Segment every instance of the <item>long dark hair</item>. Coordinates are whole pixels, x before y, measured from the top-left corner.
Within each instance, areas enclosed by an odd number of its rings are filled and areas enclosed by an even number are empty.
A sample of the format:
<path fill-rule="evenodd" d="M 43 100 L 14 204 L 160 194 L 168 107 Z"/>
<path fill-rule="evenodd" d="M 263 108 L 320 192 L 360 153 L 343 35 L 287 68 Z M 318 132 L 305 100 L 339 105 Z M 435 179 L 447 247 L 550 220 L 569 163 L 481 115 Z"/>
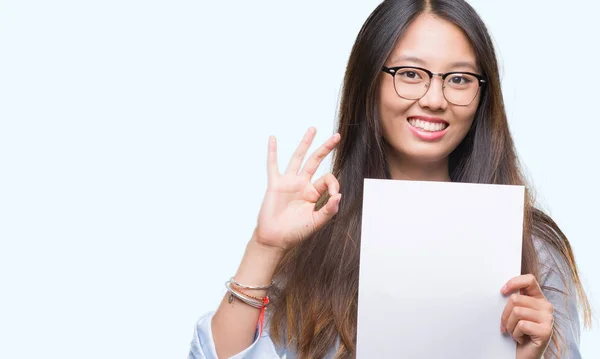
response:
<path fill-rule="evenodd" d="M 470 131 L 449 157 L 450 180 L 457 182 L 524 185 L 525 181 L 521 173 L 506 118 L 495 51 L 486 27 L 474 9 L 463 0 L 387 0 L 380 4 L 367 19 L 360 31 L 352 49 L 346 70 L 339 113 L 338 131 L 342 136 L 333 158 L 333 173 L 340 182 L 340 189 L 343 195 L 338 214 L 326 225 L 312 236 L 287 253 L 276 273 L 277 290 L 272 293 L 270 333 L 276 343 L 296 348 L 299 358 L 322 358 L 339 339 L 338 358 L 353 357 L 355 352 L 359 259 L 363 178 L 390 178 L 377 107 L 377 98 L 382 66 L 411 22 L 421 13 L 429 13 L 451 22 L 463 30 L 474 48 L 479 65 L 488 81 L 483 93 Z M 534 207 L 530 192 L 527 191 L 524 222 L 522 274 L 530 273 L 539 276 L 538 261 L 533 238 L 537 238 L 558 252 L 568 266 L 563 278 L 574 282 L 587 325 L 591 319 L 590 308 L 581 284 L 572 250 L 566 237 L 550 217 Z M 555 330 L 553 337 L 553 350 L 561 350 L 561 334 Z M 326 198 L 322 198 L 319 204 L 323 204 Z"/>

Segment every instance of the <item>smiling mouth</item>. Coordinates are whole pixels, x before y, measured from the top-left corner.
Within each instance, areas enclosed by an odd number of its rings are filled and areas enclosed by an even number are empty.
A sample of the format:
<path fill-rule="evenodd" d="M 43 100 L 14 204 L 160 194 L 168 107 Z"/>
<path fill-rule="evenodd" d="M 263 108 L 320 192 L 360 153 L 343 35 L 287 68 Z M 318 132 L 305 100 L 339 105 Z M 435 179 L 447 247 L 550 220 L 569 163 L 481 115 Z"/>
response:
<path fill-rule="evenodd" d="M 445 130 L 449 125 L 445 122 L 435 122 L 412 118 L 408 118 L 407 120 L 411 126 L 415 127 L 421 130 L 429 132 L 437 132 Z"/>

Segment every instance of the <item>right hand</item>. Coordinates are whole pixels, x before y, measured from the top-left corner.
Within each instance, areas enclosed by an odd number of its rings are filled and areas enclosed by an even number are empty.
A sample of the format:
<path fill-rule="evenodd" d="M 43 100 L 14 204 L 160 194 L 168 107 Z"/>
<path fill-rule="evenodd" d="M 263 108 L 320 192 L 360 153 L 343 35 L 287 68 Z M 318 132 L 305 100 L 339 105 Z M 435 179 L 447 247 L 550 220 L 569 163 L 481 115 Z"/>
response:
<path fill-rule="evenodd" d="M 312 183 L 312 178 L 321 162 L 335 147 L 339 143 L 340 135 L 336 133 L 314 152 L 302 169 L 300 168 L 307 152 L 314 138 L 316 132 L 315 128 L 310 128 L 294 153 L 284 174 L 279 173 L 277 161 L 277 150 L 276 139 L 272 135 L 269 139 L 268 152 L 268 187 L 260 211 L 254 235 L 254 239 L 261 245 L 284 251 L 308 237 L 329 220 L 338 212 L 341 195 L 339 191 L 339 182 L 330 172 Z M 316 202 L 325 192 L 329 192 L 330 197 L 325 205 L 315 212 Z"/>

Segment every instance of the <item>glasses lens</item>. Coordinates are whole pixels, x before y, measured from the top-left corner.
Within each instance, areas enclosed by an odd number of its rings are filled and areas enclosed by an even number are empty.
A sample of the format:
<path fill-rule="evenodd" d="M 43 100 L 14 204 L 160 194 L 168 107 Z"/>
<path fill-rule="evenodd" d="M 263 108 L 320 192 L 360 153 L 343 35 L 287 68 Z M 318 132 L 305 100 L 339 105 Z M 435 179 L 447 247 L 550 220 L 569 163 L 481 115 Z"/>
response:
<path fill-rule="evenodd" d="M 414 68 L 404 68 L 398 70 L 394 77 L 394 84 L 397 94 L 401 97 L 412 100 L 420 99 L 426 92 L 430 82 L 430 78 L 428 74 L 422 70 Z"/>
<path fill-rule="evenodd" d="M 468 105 L 474 100 L 479 90 L 479 81 L 474 75 L 456 73 L 450 75 L 445 79 L 444 86 L 444 95 L 448 101 L 456 105 Z"/>

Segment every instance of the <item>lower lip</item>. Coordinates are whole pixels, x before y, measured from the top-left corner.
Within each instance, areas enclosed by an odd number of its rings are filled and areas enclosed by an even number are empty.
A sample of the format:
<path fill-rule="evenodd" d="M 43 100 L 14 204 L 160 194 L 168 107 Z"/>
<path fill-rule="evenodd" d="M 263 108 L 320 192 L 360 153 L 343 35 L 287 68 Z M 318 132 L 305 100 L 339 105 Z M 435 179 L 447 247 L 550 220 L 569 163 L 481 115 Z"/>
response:
<path fill-rule="evenodd" d="M 448 127 L 441 131 L 427 131 L 416 127 L 412 125 L 407 121 L 408 124 L 410 129 L 414 135 L 423 140 L 428 141 L 433 141 L 441 139 L 446 133 L 448 128 Z"/>

